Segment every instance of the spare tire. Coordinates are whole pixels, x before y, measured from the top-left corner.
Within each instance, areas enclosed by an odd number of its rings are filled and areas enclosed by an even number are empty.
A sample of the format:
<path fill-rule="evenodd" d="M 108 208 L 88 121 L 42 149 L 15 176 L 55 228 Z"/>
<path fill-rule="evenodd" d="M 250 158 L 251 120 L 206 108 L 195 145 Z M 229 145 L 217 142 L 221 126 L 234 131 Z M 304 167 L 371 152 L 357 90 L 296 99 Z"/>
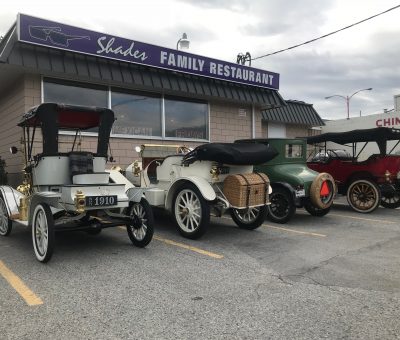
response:
<path fill-rule="evenodd" d="M 318 208 L 323 209 L 327 209 L 332 205 L 333 201 L 336 191 L 336 186 L 335 182 L 333 178 L 330 174 L 326 173 L 320 173 L 314 180 L 311 185 L 310 190 L 310 199 L 313 205 L 314 205 Z"/>

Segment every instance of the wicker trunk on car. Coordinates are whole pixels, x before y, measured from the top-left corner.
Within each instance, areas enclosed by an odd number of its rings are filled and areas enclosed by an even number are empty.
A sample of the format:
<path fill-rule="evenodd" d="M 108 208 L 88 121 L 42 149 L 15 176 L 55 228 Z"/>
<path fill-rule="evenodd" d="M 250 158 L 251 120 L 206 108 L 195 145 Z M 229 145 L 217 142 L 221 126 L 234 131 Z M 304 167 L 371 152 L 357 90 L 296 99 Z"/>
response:
<path fill-rule="evenodd" d="M 223 192 L 231 205 L 236 208 L 244 208 L 263 205 L 269 202 L 269 197 L 268 193 L 270 182 L 268 176 L 263 173 L 250 173 L 248 174 L 239 174 L 226 176 L 223 186 Z"/>

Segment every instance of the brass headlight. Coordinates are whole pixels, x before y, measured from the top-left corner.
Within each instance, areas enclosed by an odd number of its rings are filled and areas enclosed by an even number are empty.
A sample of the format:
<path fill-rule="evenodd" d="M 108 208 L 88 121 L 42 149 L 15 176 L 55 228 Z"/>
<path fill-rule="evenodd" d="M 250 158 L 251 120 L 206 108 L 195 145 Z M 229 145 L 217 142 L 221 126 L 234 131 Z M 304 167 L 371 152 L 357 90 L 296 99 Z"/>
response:
<path fill-rule="evenodd" d="M 218 174 L 219 176 L 219 171 L 217 166 L 213 165 L 210 171 L 211 176 L 213 181 L 218 181 L 219 179 Z"/>
<path fill-rule="evenodd" d="M 83 213 L 85 210 L 86 203 L 85 196 L 82 191 L 78 190 L 75 195 L 75 199 L 74 200 L 76 209 L 78 213 Z"/>

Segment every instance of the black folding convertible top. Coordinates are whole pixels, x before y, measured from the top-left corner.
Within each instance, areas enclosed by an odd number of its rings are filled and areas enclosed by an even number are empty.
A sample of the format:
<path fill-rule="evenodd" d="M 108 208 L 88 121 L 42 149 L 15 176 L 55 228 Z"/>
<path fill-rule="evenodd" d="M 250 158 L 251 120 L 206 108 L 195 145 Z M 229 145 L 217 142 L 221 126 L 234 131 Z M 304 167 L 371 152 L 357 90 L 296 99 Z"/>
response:
<path fill-rule="evenodd" d="M 204 160 L 213 161 L 224 164 L 239 165 L 255 165 L 262 164 L 274 158 L 278 153 L 274 148 L 261 144 L 237 143 L 209 143 L 197 147 L 192 151 L 185 155 L 183 162 L 189 164 L 199 160 Z"/>
<path fill-rule="evenodd" d="M 360 142 L 371 142 L 381 140 L 385 141 L 392 140 L 400 140 L 400 129 L 396 129 L 383 127 L 377 127 L 379 128 L 366 129 L 362 129 L 343 132 L 331 133 L 326 133 L 316 136 L 306 137 L 308 144 L 313 144 L 330 141 L 335 143 L 344 145 L 344 144 Z"/>
<path fill-rule="evenodd" d="M 106 157 L 110 134 L 114 118 L 114 114 L 112 110 L 106 108 L 77 106 L 53 103 L 42 103 L 24 114 L 21 121 L 18 125 L 24 128 L 32 128 L 41 127 L 43 138 L 43 155 L 53 155 L 58 153 L 58 134 L 60 129 L 77 130 L 86 130 L 91 128 L 98 127 L 98 140 L 97 155 Z"/>
<path fill-rule="evenodd" d="M 308 144 L 314 144 L 328 142 L 333 142 L 338 144 L 345 145 L 351 143 L 366 142 L 364 143 L 372 142 L 376 142 L 379 148 L 381 154 L 385 154 L 386 151 L 387 141 L 394 140 L 400 140 L 400 129 L 396 129 L 383 127 L 378 127 L 378 128 L 354 130 L 345 132 L 331 133 L 327 133 L 315 136 L 306 137 Z"/>

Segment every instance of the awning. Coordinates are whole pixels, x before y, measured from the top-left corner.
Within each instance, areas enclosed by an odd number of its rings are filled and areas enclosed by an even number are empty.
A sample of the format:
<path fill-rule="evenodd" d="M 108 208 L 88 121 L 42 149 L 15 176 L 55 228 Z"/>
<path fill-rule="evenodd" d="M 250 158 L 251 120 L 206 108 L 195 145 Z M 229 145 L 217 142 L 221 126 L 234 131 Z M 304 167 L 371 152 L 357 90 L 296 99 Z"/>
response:
<path fill-rule="evenodd" d="M 262 111 L 262 116 L 264 120 L 274 122 L 282 122 L 292 124 L 297 124 L 311 126 L 321 126 L 326 125 L 313 107 L 313 105 L 301 101 L 291 100 L 285 100 L 287 105 L 270 109 L 266 109 Z"/>

